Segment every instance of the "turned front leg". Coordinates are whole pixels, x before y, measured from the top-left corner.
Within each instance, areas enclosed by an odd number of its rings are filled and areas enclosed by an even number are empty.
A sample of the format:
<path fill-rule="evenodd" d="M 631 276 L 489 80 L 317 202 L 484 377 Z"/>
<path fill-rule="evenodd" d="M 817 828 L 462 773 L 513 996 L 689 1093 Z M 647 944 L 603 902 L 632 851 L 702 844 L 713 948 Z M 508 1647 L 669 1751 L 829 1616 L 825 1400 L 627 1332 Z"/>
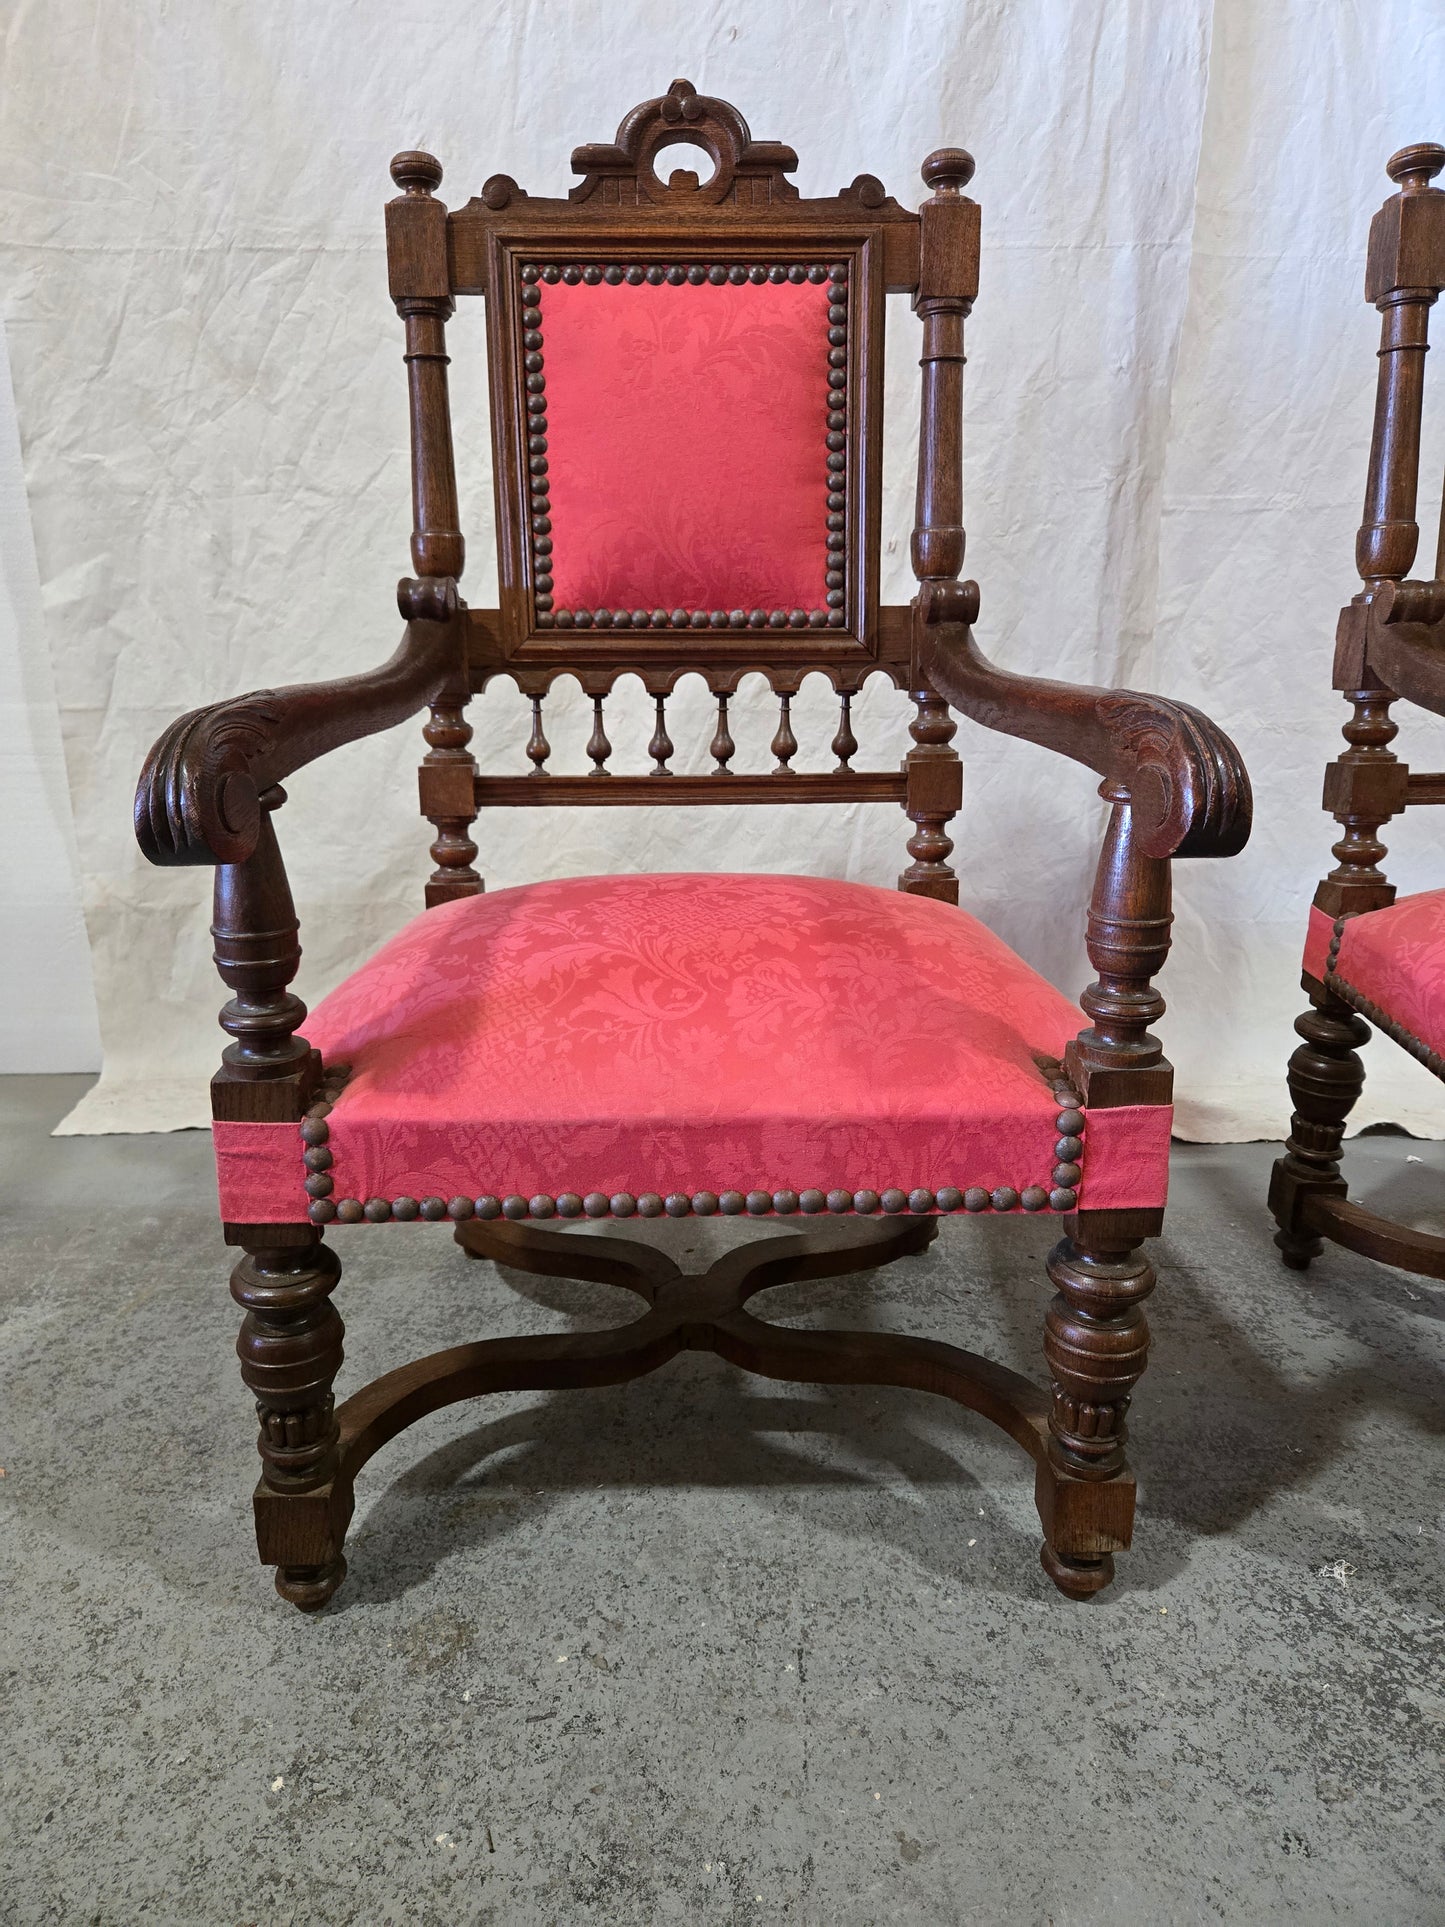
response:
<path fill-rule="evenodd" d="M 344 1325 L 329 1299 L 341 1272 L 336 1253 L 318 1241 L 278 1248 L 248 1248 L 232 1274 L 231 1293 L 245 1312 L 237 1345 L 243 1380 L 256 1399 L 263 1475 L 255 1495 L 258 1548 L 263 1563 L 277 1566 L 277 1592 L 304 1611 L 316 1610 L 332 1596 L 347 1572 L 342 1547 L 351 1509 L 349 1483 L 339 1480 L 338 1439 L 332 1385 L 343 1359 Z"/>
<path fill-rule="evenodd" d="M 1058 1290 L 1045 1320 L 1044 1349 L 1052 1383 L 1047 1460 L 1040 1465 L 1036 1491 L 1045 1534 L 1041 1563 L 1058 1588 L 1073 1598 L 1086 1598 L 1105 1587 L 1113 1577 L 1112 1553 L 1130 1545 L 1134 1508 L 1134 1480 L 1125 1460 L 1126 1414 L 1134 1387 L 1146 1366 L 1149 1336 L 1141 1301 L 1155 1288 L 1155 1270 L 1133 1242 L 1114 1241 L 1081 1223 L 1075 1237 L 1064 1237 L 1048 1259 L 1048 1274 Z"/>

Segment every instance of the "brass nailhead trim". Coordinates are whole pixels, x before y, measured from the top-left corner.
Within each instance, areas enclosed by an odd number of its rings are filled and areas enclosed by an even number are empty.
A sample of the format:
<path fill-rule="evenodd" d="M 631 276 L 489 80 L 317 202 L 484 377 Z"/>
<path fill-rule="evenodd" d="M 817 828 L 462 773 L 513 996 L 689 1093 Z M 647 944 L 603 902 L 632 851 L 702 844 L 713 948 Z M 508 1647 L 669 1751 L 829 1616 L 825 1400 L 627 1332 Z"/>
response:
<path fill-rule="evenodd" d="M 1063 1080 L 1054 1082 L 1054 1096 L 1064 1107 L 1055 1119 L 1060 1135 L 1052 1186 L 941 1187 L 935 1192 L 927 1187 L 848 1190 L 820 1188 L 683 1193 L 606 1194 L 601 1192 L 470 1197 L 333 1199 L 334 1179 L 311 1162 L 320 1150 L 331 1160 L 326 1119 L 351 1073 L 349 1065 L 325 1070 L 322 1095 L 300 1123 L 310 1220 L 313 1224 L 399 1221 L 536 1220 L 642 1216 L 646 1218 L 724 1215 L 787 1216 L 800 1214 L 911 1215 L 1022 1211 L 1066 1213 L 1076 1209 L 1084 1119 L 1077 1093 Z"/>
<path fill-rule="evenodd" d="M 524 264 L 520 271 L 520 307 L 530 503 L 530 542 L 533 601 L 537 628 L 695 631 L 702 630 L 820 629 L 845 627 L 847 539 L 844 533 L 847 483 L 848 265 L 814 262 L 786 264 Z M 827 552 L 825 606 L 814 608 L 730 610 L 667 609 L 555 609 L 553 592 L 555 579 L 549 484 L 542 288 L 560 281 L 568 285 L 693 285 L 810 283 L 829 286 L 826 410 Z"/>

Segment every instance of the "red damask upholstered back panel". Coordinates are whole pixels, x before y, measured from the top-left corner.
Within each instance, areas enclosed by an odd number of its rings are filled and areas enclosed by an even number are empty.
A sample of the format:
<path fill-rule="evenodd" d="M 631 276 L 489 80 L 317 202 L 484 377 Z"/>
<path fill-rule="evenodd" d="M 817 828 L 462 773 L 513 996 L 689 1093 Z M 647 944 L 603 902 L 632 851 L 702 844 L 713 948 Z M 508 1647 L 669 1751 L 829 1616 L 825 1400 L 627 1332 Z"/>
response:
<path fill-rule="evenodd" d="M 433 255 L 419 269 L 411 232 L 441 235 L 419 197 L 436 164 L 406 156 L 397 179 L 421 186 L 389 211 L 393 290 L 400 306 L 479 293 L 485 296 L 499 554 L 497 615 L 473 622 L 473 687 L 500 673 L 528 677 L 530 694 L 558 673 L 581 673 L 591 693 L 634 666 L 659 690 L 693 668 L 707 666 L 720 694 L 759 668 L 784 689 L 818 666 L 853 690 L 874 665 L 900 680 L 908 674 L 907 612 L 878 610 L 885 293 L 920 286 L 921 223 L 867 175 L 832 195 L 804 200 L 789 178 L 798 158 L 780 143 L 754 141 L 738 110 L 681 82 L 626 115 L 615 141 L 578 147 L 572 165 L 583 178 L 564 200 L 529 193 L 508 176 L 492 176 L 476 199 L 445 214 L 445 290 Z M 654 161 L 672 143 L 690 144 L 713 169 L 656 171 Z"/>
<path fill-rule="evenodd" d="M 825 628 L 842 626 L 847 279 L 822 264 L 704 270 L 660 262 L 612 271 L 544 263 L 526 287 L 542 312 L 527 363 L 545 406 L 549 528 L 533 535 L 539 613 L 563 629 L 629 616 L 631 627 Z"/>

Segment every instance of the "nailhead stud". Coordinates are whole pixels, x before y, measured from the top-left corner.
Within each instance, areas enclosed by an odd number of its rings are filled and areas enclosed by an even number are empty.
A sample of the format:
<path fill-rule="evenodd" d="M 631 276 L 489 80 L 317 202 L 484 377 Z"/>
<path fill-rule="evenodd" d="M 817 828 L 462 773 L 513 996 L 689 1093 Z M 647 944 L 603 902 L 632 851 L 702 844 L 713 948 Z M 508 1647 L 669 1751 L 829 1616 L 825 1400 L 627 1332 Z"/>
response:
<path fill-rule="evenodd" d="M 972 1185 L 965 1190 L 963 1199 L 964 1207 L 969 1213 L 977 1213 L 988 1209 L 990 1202 L 990 1194 L 986 1189 Z"/>
<path fill-rule="evenodd" d="M 739 1215 L 747 1209 L 747 1200 L 742 1192 L 735 1190 L 728 1190 L 721 1194 L 719 1200 L 719 1209 L 723 1215 Z"/>
<path fill-rule="evenodd" d="M 448 1201 L 447 1216 L 452 1222 L 463 1222 L 473 1217 L 475 1209 L 475 1202 L 471 1197 L 457 1196 Z"/>
<path fill-rule="evenodd" d="M 1082 1138 L 1075 1136 L 1060 1137 L 1053 1148 L 1056 1158 L 1062 1161 L 1076 1161 L 1082 1150 Z"/>
<path fill-rule="evenodd" d="M 363 1215 L 369 1223 L 383 1223 L 389 1221 L 391 1214 L 390 1202 L 384 1198 L 374 1197 L 367 1200 L 363 1207 Z"/>
<path fill-rule="evenodd" d="M 555 1200 L 549 1194 L 537 1194 L 530 1199 L 528 1206 L 530 1217 L 538 1219 L 549 1219 L 556 1214 Z"/>
<path fill-rule="evenodd" d="M 772 1204 L 774 1211 L 780 1215 L 793 1215 L 799 1210 L 799 1196 L 795 1191 L 784 1189 L 772 1194 Z"/>
<path fill-rule="evenodd" d="M 853 1207 L 856 1212 L 862 1215 L 872 1214 L 878 1210 L 880 1202 L 879 1194 L 874 1190 L 864 1189 L 853 1193 Z"/>
<path fill-rule="evenodd" d="M 908 1208 L 908 1194 L 898 1187 L 889 1187 L 882 1192 L 879 1201 L 884 1212 L 891 1215 L 900 1214 Z"/>
<path fill-rule="evenodd" d="M 610 1203 L 612 1214 L 617 1217 L 624 1218 L 634 1215 L 637 1208 L 636 1200 L 632 1195 L 624 1192 L 620 1192 L 611 1198 Z"/>
<path fill-rule="evenodd" d="M 694 1194 L 691 1201 L 693 1212 L 698 1215 L 709 1216 L 716 1214 L 719 1208 L 719 1200 L 716 1193 L 704 1190 Z"/>
<path fill-rule="evenodd" d="M 927 1214 L 935 1208 L 935 1197 L 933 1192 L 925 1187 L 918 1187 L 909 1192 L 907 1201 L 909 1210 L 917 1214 Z"/>
<path fill-rule="evenodd" d="M 363 1218 L 363 1207 L 360 1201 L 347 1198 L 336 1205 L 336 1217 L 339 1222 L 350 1224 L 361 1222 Z"/>
<path fill-rule="evenodd" d="M 823 1211 L 826 1206 L 827 1200 L 823 1191 L 815 1187 L 804 1188 L 798 1197 L 799 1208 L 806 1214 L 813 1215 Z"/>
<path fill-rule="evenodd" d="M 517 1194 L 510 1194 L 502 1202 L 503 1215 L 510 1221 L 520 1221 L 526 1219 L 529 1214 L 528 1200 Z"/>
<path fill-rule="evenodd" d="M 1076 1209 L 1077 1195 L 1074 1190 L 1060 1188 L 1051 1191 L 1049 1201 L 1051 1209 L 1058 1212 L 1067 1212 Z"/>
<path fill-rule="evenodd" d="M 1054 1185 L 1064 1188 L 1073 1188 L 1077 1186 L 1082 1176 L 1082 1169 L 1078 1163 L 1070 1161 L 1062 1161 L 1055 1166 L 1052 1174 Z"/>
<path fill-rule="evenodd" d="M 939 1189 L 936 1195 L 937 1208 L 941 1212 L 955 1212 L 963 1205 L 963 1192 L 956 1186 L 946 1186 Z"/>
<path fill-rule="evenodd" d="M 446 1217 L 446 1202 L 438 1197 L 432 1196 L 421 1200 L 420 1205 L 420 1214 L 423 1219 L 430 1222 L 440 1221 Z"/>
<path fill-rule="evenodd" d="M 305 1180 L 305 1190 L 308 1196 L 314 1199 L 329 1197 L 334 1191 L 335 1185 L 333 1178 L 323 1173 L 314 1173 Z"/>
<path fill-rule="evenodd" d="M 1085 1120 L 1082 1112 L 1076 1109 L 1068 1109 L 1060 1112 L 1056 1120 L 1056 1128 L 1061 1135 L 1076 1136 L 1081 1135 L 1084 1129 Z"/>
<path fill-rule="evenodd" d="M 313 1202 L 308 1209 L 308 1218 L 312 1224 L 324 1224 L 333 1220 L 337 1214 L 337 1206 L 329 1200 L 323 1199 Z"/>
<path fill-rule="evenodd" d="M 607 1195 L 597 1191 L 587 1193 L 583 1200 L 583 1210 L 588 1218 L 599 1219 L 609 1215 L 611 1208 L 610 1201 Z"/>
<path fill-rule="evenodd" d="M 300 1133 L 303 1143 L 309 1146 L 320 1146 L 326 1143 L 329 1133 L 329 1128 L 323 1119 L 308 1116 L 301 1122 Z"/>
<path fill-rule="evenodd" d="M 502 1215 L 502 1201 L 494 1195 L 485 1195 L 475 1200 L 475 1213 L 478 1218 L 487 1221 L 493 1221 Z"/>
<path fill-rule="evenodd" d="M 643 1193 L 637 1197 L 637 1211 L 640 1216 L 650 1219 L 660 1217 L 664 1212 L 664 1202 L 661 1196 L 655 1193 Z"/>
<path fill-rule="evenodd" d="M 583 1198 L 578 1194 L 566 1192 L 558 1195 L 556 1205 L 558 1215 L 568 1219 L 576 1219 L 583 1214 Z"/>
<path fill-rule="evenodd" d="M 402 1222 L 410 1222 L 416 1220 L 420 1214 L 419 1200 L 408 1196 L 403 1196 L 392 1200 L 391 1210 L 393 1218 Z"/>
<path fill-rule="evenodd" d="M 750 1190 L 746 1196 L 745 1203 L 748 1214 L 756 1216 L 765 1215 L 771 1211 L 773 1202 L 771 1194 L 762 1190 Z"/>
<path fill-rule="evenodd" d="M 841 1215 L 850 1212 L 853 1207 L 853 1194 L 849 1191 L 841 1189 L 831 1189 L 827 1194 L 827 1207 L 830 1213 Z"/>
<path fill-rule="evenodd" d="M 687 1194 L 675 1192 L 667 1195 L 664 1201 L 664 1209 L 669 1217 L 680 1218 L 688 1216 L 692 1210 L 691 1199 Z"/>
<path fill-rule="evenodd" d="M 1010 1212 L 1017 1207 L 1019 1200 L 1018 1192 L 1012 1186 L 1002 1185 L 993 1190 L 990 1197 L 992 1208 L 999 1212 Z"/>
<path fill-rule="evenodd" d="M 1045 1208 L 1049 1200 L 1049 1193 L 1044 1187 L 1035 1185 L 1024 1188 L 1020 1195 L 1020 1204 L 1025 1211 L 1032 1212 Z"/>

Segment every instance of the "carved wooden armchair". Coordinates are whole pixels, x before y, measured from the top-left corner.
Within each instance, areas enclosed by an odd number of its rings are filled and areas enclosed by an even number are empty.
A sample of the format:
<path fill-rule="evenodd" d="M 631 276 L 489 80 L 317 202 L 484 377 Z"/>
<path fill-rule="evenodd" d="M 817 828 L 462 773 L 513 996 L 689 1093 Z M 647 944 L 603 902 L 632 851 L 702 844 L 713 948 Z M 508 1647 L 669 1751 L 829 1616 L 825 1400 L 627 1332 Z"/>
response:
<path fill-rule="evenodd" d="M 1445 193 L 1429 184 L 1445 167 L 1445 146 L 1425 142 L 1399 151 L 1386 166 L 1400 190 L 1386 200 L 1371 226 L 1365 293 L 1383 316 L 1374 430 L 1356 562 L 1364 587 L 1340 613 L 1332 681 L 1352 708 L 1343 730 L 1348 747 L 1326 771 L 1323 805 L 1343 827 L 1334 869 L 1318 884 L 1310 914 L 1301 982 L 1310 1004 L 1295 1026 L 1303 1041 L 1289 1061 L 1289 1085 L 1295 1111 L 1285 1156 L 1274 1167 L 1269 1201 L 1279 1226 L 1275 1239 L 1288 1265 L 1304 1270 L 1327 1239 L 1409 1271 L 1445 1279 L 1445 1239 L 1389 1221 L 1350 1200 L 1340 1164 L 1345 1121 L 1364 1084 L 1358 1049 L 1375 1027 L 1445 1078 L 1445 887 L 1400 899 L 1379 866 L 1387 852 L 1377 832 L 1410 805 L 1445 803 L 1445 774 L 1411 771 L 1390 748 L 1399 730 L 1389 711 L 1400 698 L 1445 716 L 1445 499 L 1432 580 L 1409 580 L 1419 538 L 1416 511 L 1429 310 L 1445 285 Z"/>
<path fill-rule="evenodd" d="M 258 1544 L 284 1598 L 312 1610 L 339 1585 L 355 1474 L 382 1443 L 429 1410 L 482 1391 L 617 1383 L 695 1347 L 780 1379 L 910 1385 L 939 1392 L 1001 1424 L 1035 1460 L 1046 1571 L 1078 1599 L 1105 1587 L 1133 1522 L 1123 1414 L 1145 1362 L 1151 1267 L 1139 1248 L 1162 1224 L 1172 1075 L 1149 1028 L 1165 1007 L 1151 983 L 1169 948 L 1171 856 L 1230 855 L 1249 833 L 1248 783 L 1233 745 L 1197 711 L 1147 695 L 1070 687 L 998 671 L 974 647 L 977 586 L 960 582 L 963 325 L 975 293 L 979 230 L 966 153 L 943 149 L 923 163 L 931 196 L 914 215 L 865 175 L 833 198 L 799 199 L 790 148 L 754 140 L 737 110 L 680 82 L 627 115 L 614 143 L 580 147 L 567 200 L 533 198 L 503 175 L 452 213 L 435 196 L 442 168 L 425 153 L 400 154 L 387 219 L 391 291 L 405 324 L 413 457 L 415 577 L 399 585 L 405 635 L 389 664 L 350 680 L 257 693 L 182 717 L 152 750 L 137 793 L 137 835 L 151 861 L 216 865 L 215 942 L 231 1039 L 212 1090 L 225 1238 L 244 1250 L 234 1274 L 243 1376 L 260 1409 Z M 914 825 L 898 890 L 781 876 L 597 876 L 484 894 L 470 829 L 480 809 L 530 804 L 699 804 L 893 800 Z M 271 821 L 289 771 L 427 706 L 421 808 L 437 829 L 427 910 L 302 1020 L 296 920 Z M 1078 1010 L 957 905 L 947 826 L 962 798 L 950 707 L 1097 770 L 1111 810 L 1087 934 L 1097 977 Z M 648 1303 L 638 1320 L 602 1334 L 485 1339 L 409 1365 L 332 1407 L 343 1325 L 329 1299 L 341 1270 L 327 1228 L 355 1224 L 402 1247 L 444 1221 L 468 1251 L 538 1271 L 624 1284 Z M 945 1344 L 887 1334 L 784 1330 L 745 1308 L 765 1286 L 873 1266 L 928 1242 L 942 1213 L 1058 1217 L 1044 1340 L 1051 1389 Z M 460 295 L 487 297 L 501 606 L 467 609 L 449 422 L 444 324 Z M 885 291 L 909 290 L 922 326 L 922 430 L 910 607 L 878 606 L 883 318 Z M 698 1279 L 645 1244 L 587 1235 L 586 1220 L 692 1214 L 776 1219 L 779 1237 L 745 1242 Z M 532 699 L 531 773 L 481 777 L 469 752 L 468 700 L 503 675 Z M 849 699 L 878 670 L 913 696 L 912 746 L 896 769 L 857 770 Z M 622 673 L 637 672 L 657 704 L 650 775 L 611 774 L 603 702 Z M 718 704 L 711 773 L 672 773 L 665 701 L 687 673 L 702 675 Z M 728 699 L 754 670 L 768 678 L 780 708 L 771 774 L 733 773 Z M 552 774 L 542 709 L 558 676 L 574 675 L 595 704 L 591 774 Z M 790 700 L 811 670 L 830 677 L 841 705 L 831 773 L 795 773 Z M 703 150 L 714 172 L 656 175 L 653 154 L 678 139 Z"/>

